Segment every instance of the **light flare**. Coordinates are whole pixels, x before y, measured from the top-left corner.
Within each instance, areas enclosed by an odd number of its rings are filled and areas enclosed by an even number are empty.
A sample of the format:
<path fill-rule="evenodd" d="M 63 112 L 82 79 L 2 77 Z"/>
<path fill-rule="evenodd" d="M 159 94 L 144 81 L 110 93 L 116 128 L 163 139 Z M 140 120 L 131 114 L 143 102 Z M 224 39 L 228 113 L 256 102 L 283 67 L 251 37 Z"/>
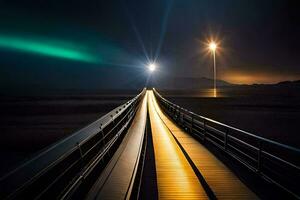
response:
<path fill-rule="evenodd" d="M 209 48 L 211 51 L 216 51 L 217 47 L 217 45 L 213 40 L 211 43 L 210 41 Z"/>
<path fill-rule="evenodd" d="M 155 71 L 157 66 L 156 65 L 155 63 L 150 63 L 148 66 L 149 71 L 151 72 Z"/>

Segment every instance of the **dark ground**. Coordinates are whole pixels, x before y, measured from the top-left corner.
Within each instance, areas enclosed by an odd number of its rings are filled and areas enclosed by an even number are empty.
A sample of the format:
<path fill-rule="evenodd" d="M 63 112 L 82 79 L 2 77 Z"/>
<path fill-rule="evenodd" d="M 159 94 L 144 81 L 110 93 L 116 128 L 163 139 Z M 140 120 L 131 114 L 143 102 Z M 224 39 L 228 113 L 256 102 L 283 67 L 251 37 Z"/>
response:
<path fill-rule="evenodd" d="M 118 92 L 111 92 L 104 94 L 96 94 L 56 95 L 30 96 L 24 97 L 16 96 L 12 97 L 4 96 L 0 97 L 0 131 L 1 135 L 0 146 L 0 159 L 6 161 L 1 163 L 0 168 L 0 176 L 5 173 L 44 148 L 55 142 L 80 129 L 99 118 L 111 110 L 130 99 L 138 93 L 138 91 L 132 91 L 121 94 Z"/>
<path fill-rule="evenodd" d="M 296 87 L 253 86 L 242 86 L 244 87 L 224 88 L 219 92 L 220 97 L 216 98 L 210 97 L 207 91 L 160 91 L 163 95 L 173 102 L 187 109 L 204 116 L 258 135 L 300 148 L 300 133 L 299 129 L 300 115 L 300 88 Z"/>

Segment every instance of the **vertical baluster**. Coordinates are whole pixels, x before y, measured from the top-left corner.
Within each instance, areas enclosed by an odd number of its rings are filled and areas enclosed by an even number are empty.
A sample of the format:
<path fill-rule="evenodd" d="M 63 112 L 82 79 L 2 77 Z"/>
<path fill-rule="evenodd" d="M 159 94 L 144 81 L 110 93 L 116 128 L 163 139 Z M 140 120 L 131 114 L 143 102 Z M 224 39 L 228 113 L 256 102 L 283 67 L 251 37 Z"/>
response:
<path fill-rule="evenodd" d="M 112 120 L 113 124 L 115 124 L 114 118 L 113 115 L 110 115 L 110 116 Z"/>
<path fill-rule="evenodd" d="M 228 140 L 229 129 L 227 128 L 225 132 L 224 143 L 224 150 L 227 150 L 227 146 Z"/>
<path fill-rule="evenodd" d="M 102 124 L 100 124 L 100 128 L 99 126 L 102 137 L 102 147 L 100 148 L 103 148 L 104 147 L 106 143 L 105 142 L 105 136 L 102 126 Z"/>
<path fill-rule="evenodd" d="M 180 111 L 181 119 L 180 119 L 183 126 L 184 127 L 185 126 L 184 121 L 184 115 L 183 110 L 180 106 Z"/>
<path fill-rule="evenodd" d="M 78 149 L 80 154 L 80 158 L 83 159 L 83 153 L 79 142 L 77 142 L 76 145 Z"/>
<path fill-rule="evenodd" d="M 260 173 L 262 169 L 262 155 L 263 141 L 260 140 L 259 142 L 258 149 L 257 165 L 257 172 Z"/>
<path fill-rule="evenodd" d="M 193 127 L 194 119 L 192 114 L 191 117 L 191 122 L 190 133 L 193 133 Z"/>
<path fill-rule="evenodd" d="M 203 140 L 205 143 L 206 137 L 206 122 L 204 118 L 203 123 L 203 130 L 204 128 L 203 136 Z"/>

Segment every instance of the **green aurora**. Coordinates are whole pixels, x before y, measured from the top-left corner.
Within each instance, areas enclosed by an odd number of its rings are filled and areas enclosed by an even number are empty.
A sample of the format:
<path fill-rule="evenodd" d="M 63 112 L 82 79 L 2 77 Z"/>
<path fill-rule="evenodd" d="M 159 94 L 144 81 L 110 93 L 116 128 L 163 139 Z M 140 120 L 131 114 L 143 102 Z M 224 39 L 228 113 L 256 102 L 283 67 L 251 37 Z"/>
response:
<path fill-rule="evenodd" d="M 44 40 L 46 41 L 40 40 L 40 41 L 27 38 L 16 37 L 10 36 L 6 36 L 0 35 L 0 48 L 7 48 L 7 49 L 19 51 L 31 53 L 47 56 L 66 59 L 71 60 L 92 63 L 98 63 L 103 60 L 96 56 L 85 49 L 79 48 L 79 45 L 76 49 L 76 44 L 69 45 L 65 42 L 54 42 L 50 40 Z"/>

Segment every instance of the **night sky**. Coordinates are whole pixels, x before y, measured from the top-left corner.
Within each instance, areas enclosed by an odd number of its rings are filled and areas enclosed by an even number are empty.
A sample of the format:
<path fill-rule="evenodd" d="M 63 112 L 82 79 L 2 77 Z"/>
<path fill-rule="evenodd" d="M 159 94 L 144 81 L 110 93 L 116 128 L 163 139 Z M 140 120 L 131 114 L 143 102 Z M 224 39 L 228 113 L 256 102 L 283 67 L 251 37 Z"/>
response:
<path fill-rule="evenodd" d="M 299 59 L 300 51 L 300 16 L 295 1 L 265 0 L 154 0 L 148 1 L 134 0 L 98 1 L 92 0 L 88 1 L 78 0 L 69 1 L 57 0 L 48 1 L 34 0 L 25 1 L 1 0 L 0 5 L 0 90 L 25 90 L 29 88 L 52 89 L 78 89 L 121 88 L 133 85 L 137 82 L 144 82 L 149 74 L 145 65 L 150 61 L 156 60 L 159 67 L 156 74 L 180 77 L 212 77 L 213 73 L 212 68 L 211 58 L 205 51 L 205 42 L 211 38 L 217 39 L 221 46 L 217 54 L 218 78 L 235 83 L 274 83 L 279 81 L 300 79 L 300 63 Z"/>

